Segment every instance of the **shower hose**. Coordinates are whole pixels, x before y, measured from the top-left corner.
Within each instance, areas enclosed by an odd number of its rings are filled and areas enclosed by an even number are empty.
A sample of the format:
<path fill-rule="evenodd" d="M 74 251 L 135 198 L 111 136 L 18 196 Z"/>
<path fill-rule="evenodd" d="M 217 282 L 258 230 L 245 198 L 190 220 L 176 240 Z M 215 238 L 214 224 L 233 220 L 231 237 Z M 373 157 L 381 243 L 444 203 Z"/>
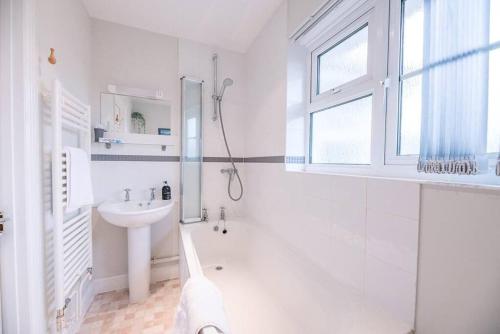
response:
<path fill-rule="evenodd" d="M 222 112 L 222 103 L 221 99 L 218 100 L 219 110 L 219 118 L 221 126 L 223 136 L 228 156 L 229 156 L 230 162 L 231 163 L 235 174 L 238 180 L 240 187 L 240 192 L 239 196 L 235 197 L 234 198 L 231 192 L 231 185 L 233 180 L 233 176 L 230 172 L 227 190 L 229 198 L 234 201 L 238 201 L 242 198 L 243 194 L 243 186 L 239 173 L 238 169 L 237 169 L 228 144 L 224 127 Z"/>

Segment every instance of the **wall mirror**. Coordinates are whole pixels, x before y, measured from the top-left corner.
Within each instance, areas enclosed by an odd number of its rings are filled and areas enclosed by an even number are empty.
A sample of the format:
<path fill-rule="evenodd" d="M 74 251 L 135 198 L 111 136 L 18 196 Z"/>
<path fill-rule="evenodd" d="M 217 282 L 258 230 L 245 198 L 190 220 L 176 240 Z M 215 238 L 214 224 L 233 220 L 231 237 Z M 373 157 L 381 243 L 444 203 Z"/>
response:
<path fill-rule="evenodd" d="M 156 135 L 167 136 L 171 135 L 171 107 L 168 101 L 165 100 L 109 93 L 101 93 L 100 124 L 108 131 L 117 134 Z"/>

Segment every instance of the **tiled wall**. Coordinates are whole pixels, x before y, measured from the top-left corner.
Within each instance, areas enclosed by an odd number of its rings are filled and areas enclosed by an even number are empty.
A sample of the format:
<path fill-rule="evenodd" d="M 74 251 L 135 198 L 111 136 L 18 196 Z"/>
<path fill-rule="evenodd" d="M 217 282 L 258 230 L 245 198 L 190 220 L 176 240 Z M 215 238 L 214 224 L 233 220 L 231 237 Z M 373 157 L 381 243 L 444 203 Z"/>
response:
<path fill-rule="evenodd" d="M 245 140 L 245 115 L 247 111 L 246 76 L 243 54 L 220 49 L 195 42 L 180 39 L 179 44 L 179 76 L 188 76 L 204 80 L 203 102 L 203 152 L 205 157 L 227 157 L 226 150 L 219 121 L 212 121 L 213 109 L 213 70 L 212 57 L 214 53 L 218 54 L 218 83 L 219 89 L 225 77 L 229 77 L 234 80 L 234 84 L 226 89 L 222 105 L 223 111 L 223 118 L 227 137 L 233 157 L 243 157 Z M 233 218 L 243 216 L 243 201 L 237 202 L 230 200 L 227 194 L 227 176 L 220 173 L 220 169 L 230 167 L 229 162 L 221 162 L 211 158 L 209 162 L 203 164 L 203 207 L 207 208 L 210 219 L 218 219 L 219 207 L 224 206 L 227 210 L 227 216 Z M 238 163 L 239 171 L 244 183 L 245 173 L 244 164 Z M 232 190 L 235 197 L 239 192 L 239 186 L 237 182 L 233 182 Z"/>
<path fill-rule="evenodd" d="M 415 304 L 420 186 L 415 183 L 378 180 L 356 177 L 349 177 L 291 172 L 285 172 L 283 164 L 246 164 L 247 208 L 247 218 L 282 238 L 298 251 L 305 255 L 318 266 L 343 284 L 351 286 L 366 296 L 368 300 L 382 305 L 407 323 L 412 324 Z"/>
<path fill-rule="evenodd" d="M 246 215 L 253 223 L 258 224 L 284 240 L 298 252 L 306 256 L 327 274 L 359 291 L 368 300 L 380 305 L 408 324 L 413 325 L 416 285 L 420 187 L 417 183 L 390 181 L 358 177 L 337 176 L 285 171 L 284 164 L 266 164 L 246 163 Z M 286 6 L 281 7 L 251 47 L 246 56 L 247 60 L 249 101 L 251 107 L 246 119 L 246 156 L 278 155 L 285 153 L 286 123 L 286 86 L 287 60 Z"/>
<path fill-rule="evenodd" d="M 311 174 L 285 171 L 285 166 L 278 164 L 246 164 L 246 215 L 253 223 L 262 226 L 287 242 L 297 251 L 307 256 L 325 272 L 362 292 L 368 300 L 374 301 L 401 319 L 413 324 L 417 284 L 416 331 L 423 334 L 446 333 L 500 333 L 498 314 L 500 309 L 497 284 L 500 273 L 498 254 L 500 254 L 498 212 L 500 197 L 497 191 L 473 190 L 465 188 L 421 185 L 411 182 L 356 177 Z M 287 77 L 287 39 L 286 6 L 282 6 L 247 52 L 247 71 L 251 110 L 247 113 L 246 130 L 246 156 L 281 155 L 285 153 L 283 142 L 289 131 L 295 129 L 293 123 L 285 130 L 287 108 L 302 100 L 301 96 L 291 96 L 287 106 L 284 83 Z M 300 142 L 288 141 L 285 152 L 299 155 L 303 150 Z M 302 82 L 291 82 L 288 90 L 294 92 L 293 88 Z"/>
<path fill-rule="evenodd" d="M 459 189 L 451 187 L 422 186 L 420 254 L 419 255 L 419 283 L 417 317 L 417 333 L 427 334 L 442 333 L 464 334 L 475 333 L 500 333 L 500 241 L 500 191 L 484 191 L 472 189 Z"/>
<path fill-rule="evenodd" d="M 367 183 L 366 240 L 366 263 L 365 292 L 368 297 L 380 302 L 393 313 L 408 323 L 413 323 L 415 308 L 417 264 L 419 225 L 420 191 L 420 185 L 413 182 L 376 180 L 368 178 Z"/>

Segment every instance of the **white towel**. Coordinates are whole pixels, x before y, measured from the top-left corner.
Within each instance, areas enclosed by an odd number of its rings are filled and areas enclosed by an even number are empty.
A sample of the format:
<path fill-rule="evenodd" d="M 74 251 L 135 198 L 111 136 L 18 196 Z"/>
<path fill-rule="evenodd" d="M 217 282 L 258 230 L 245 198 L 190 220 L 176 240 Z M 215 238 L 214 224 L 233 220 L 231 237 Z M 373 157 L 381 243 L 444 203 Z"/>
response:
<path fill-rule="evenodd" d="M 87 154 L 85 151 L 78 148 L 70 147 L 65 147 L 63 151 L 66 155 L 67 165 L 67 204 L 66 211 L 69 212 L 76 210 L 84 206 L 93 204 L 93 196 L 90 169 L 90 165 Z"/>
<path fill-rule="evenodd" d="M 186 282 L 183 288 L 179 305 L 178 304 L 174 330 L 172 334 L 199 334 L 202 329 L 213 327 L 218 330 L 219 333 L 230 334 L 228 328 L 223 305 L 223 299 L 221 293 L 213 283 L 203 276 L 191 278 Z"/>

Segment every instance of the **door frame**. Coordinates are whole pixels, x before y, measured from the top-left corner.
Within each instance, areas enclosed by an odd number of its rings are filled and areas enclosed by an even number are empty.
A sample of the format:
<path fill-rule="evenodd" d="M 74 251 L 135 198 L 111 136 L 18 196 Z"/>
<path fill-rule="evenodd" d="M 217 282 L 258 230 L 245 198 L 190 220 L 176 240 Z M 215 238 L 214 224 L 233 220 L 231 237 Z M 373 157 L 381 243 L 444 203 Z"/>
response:
<path fill-rule="evenodd" d="M 3 189 L 0 189 L 0 206 L 9 220 L 5 223 L 4 232 L 0 239 L 0 268 L 2 316 L 3 333 L 37 333 L 46 331 L 44 267 L 44 243 L 42 206 L 41 167 L 41 139 L 38 82 L 38 62 L 36 16 L 37 0 L 0 0 L 0 155 L 0 179 Z"/>

